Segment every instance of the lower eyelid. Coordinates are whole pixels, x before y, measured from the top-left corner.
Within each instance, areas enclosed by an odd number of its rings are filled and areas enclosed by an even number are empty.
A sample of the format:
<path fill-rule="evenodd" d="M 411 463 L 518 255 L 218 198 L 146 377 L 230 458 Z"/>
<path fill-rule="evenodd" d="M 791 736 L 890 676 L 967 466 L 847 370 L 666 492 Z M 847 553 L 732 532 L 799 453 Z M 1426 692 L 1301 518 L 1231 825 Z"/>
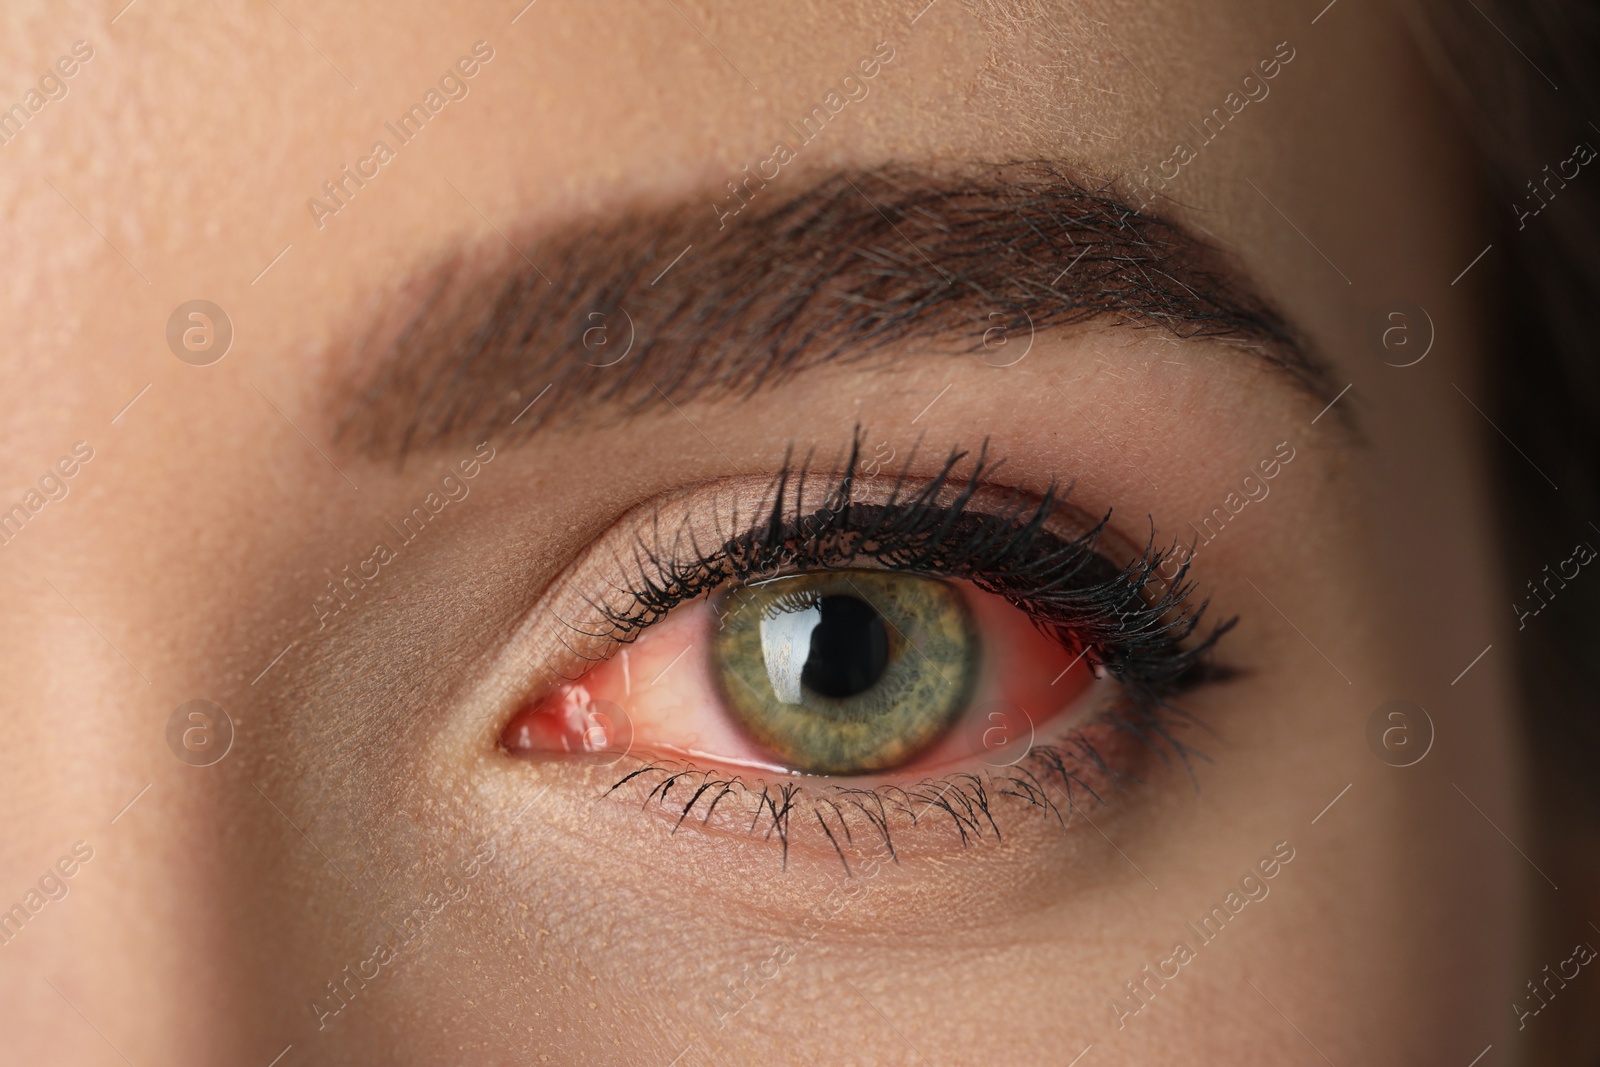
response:
<path fill-rule="evenodd" d="M 1183 716 L 1163 707 L 1147 711 L 1129 700 L 1115 680 L 1100 672 L 1076 702 L 1075 713 L 1038 732 L 1020 760 L 1001 750 L 989 764 L 957 752 L 965 767 L 931 765 L 910 773 L 886 773 L 863 779 L 794 778 L 771 766 L 718 766 L 692 750 L 664 760 L 642 753 L 606 757 L 598 775 L 569 764 L 597 800 L 629 817 L 659 819 L 670 831 L 752 843 L 770 849 L 784 867 L 795 855 L 855 873 L 863 862 L 884 859 L 953 857 L 979 847 L 1033 841 L 1040 848 L 1081 827 L 1080 809 L 1116 813 L 1130 784 L 1141 783 L 1148 769 L 1185 767 L 1190 752 L 1169 741 L 1169 731 Z M 671 649 L 661 648 L 641 659 L 653 666 L 672 660 Z M 630 656 L 628 673 L 635 688 L 649 683 Z M 696 621 L 696 632 L 704 636 L 714 621 L 708 609 Z"/>
<path fill-rule="evenodd" d="M 891 775 L 858 784 L 826 784 L 808 778 L 743 776 L 676 761 L 639 761 L 639 766 L 617 772 L 603 796 L 665 821 L 674 830 L 758 842 L 778 851 L 785 867 L 796 855 L 826 863 L 842 863 L 847 873 L 864 861 L 884 858 L 930 860 L 1009 842 L 1052 839 L 1080 828 L 1083 809 L 1115 808 L 1128 785 L 1139 781 L 1140 756 L 1150 749 L 1110 717 L 1077 727 L 1048 744 L 1037 745 L 1016 765 L 897 780 Z"/>

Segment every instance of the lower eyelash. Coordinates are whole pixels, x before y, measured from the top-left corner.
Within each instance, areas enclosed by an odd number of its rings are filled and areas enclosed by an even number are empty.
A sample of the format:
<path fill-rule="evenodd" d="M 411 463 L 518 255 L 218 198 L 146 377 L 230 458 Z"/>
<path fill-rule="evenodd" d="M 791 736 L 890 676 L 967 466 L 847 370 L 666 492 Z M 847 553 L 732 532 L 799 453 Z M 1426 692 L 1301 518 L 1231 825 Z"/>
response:
<path fill-rule="evenodd" d="M 996 813 L 1002 802 L 1015 801 L 1067 829 L 1070 817 L 1084 802 L 1107 803 L 1091 782 L 1098 777 L 1110 785 L 1138 784 L 1141 780 L 1105 759 L 1088 729 L 1079 728 L 1057 743 L 1035 746 L 1012 767 L 959 772 L 906 784 L 862 786 L 817 783 L 805 778 L 751 781 L 673 760 L 651 760 L 618 780 L 600 795 L 610 797 L 631 786 L 642 805 L 674 820 L 673 834 L 692 820 L 704 829 L 721 808 L 724 828 L 779 845 L 785 870 L 792 834 L 818 831 L 833 849 L 849 878 L 853 875 L 844 845 L 854 846 L 856 835 L 863 832 L 880 842 L 884 852 L 898 865 L 895 835 L 902 828 L 915 828 L 930 819 L 948 822 L 963 849 L 1004 839 Z M 1158 754 L 1164 763 L 1178 762 L 1190 770 L 1190 760 L 1205 756 L 1172 735 L 1173 725 L 1194 723 L 1186 713 L 1164 704 L 1154 714 L 1131 705 L 1104 713 L 1093 726 L 1118 740 L 1131 740 Z"/>

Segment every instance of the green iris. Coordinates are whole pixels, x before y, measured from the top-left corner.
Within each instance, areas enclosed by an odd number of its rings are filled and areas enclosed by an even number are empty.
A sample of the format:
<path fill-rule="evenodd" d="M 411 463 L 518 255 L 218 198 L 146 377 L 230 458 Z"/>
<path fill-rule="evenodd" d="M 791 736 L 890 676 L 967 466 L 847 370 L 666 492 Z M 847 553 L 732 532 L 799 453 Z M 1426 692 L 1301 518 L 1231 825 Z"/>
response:
<path fill-rule="evenodd" d="M 727 589 L 715 599 L 722 624 L 715 637 L 715 670 L 728 705 L 747 732 L 789 768 L 813 773 L 850 774 L 889 769 L 904 763 L 941 736 L 968 703 L 979 664 L 979 642 L 969 610 L 960 593 L 947 582 L 878 570 L 842 570 L 792 576 Z"/>

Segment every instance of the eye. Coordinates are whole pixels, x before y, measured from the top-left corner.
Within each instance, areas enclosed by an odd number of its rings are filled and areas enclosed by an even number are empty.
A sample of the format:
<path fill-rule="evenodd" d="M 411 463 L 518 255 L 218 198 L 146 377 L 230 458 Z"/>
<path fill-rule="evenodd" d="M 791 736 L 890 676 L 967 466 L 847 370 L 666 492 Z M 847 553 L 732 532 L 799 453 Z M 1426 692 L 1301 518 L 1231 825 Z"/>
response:
<path fill-rule="evenodd" d="M 857 568 L 737 583 L 705 599 L 679 606 L 644 632 L 621 654 L 531 704 L 514 719 L 504 735 L 508 749 L 529 754 L 632 751 L 697 759 L 730 768 L 766 768 L 795 774 L 848 776 L 914 770 L 930 772 L 973 762 L 990 766 L 1015 764 L 1056 717 L 1074 708 L 1095 678 L 1084 653 L 1041 631 L 1026 613 L 968 582 Z"/>
<path fill-rule="evenodd" d="M 1051 804 L 1040 776 L 1054 776 L 1068 792 L 1084 783 L 1083 773 L 1122 774 L 1112 761 L 1130 739 L 1173 745 L 1169 698 L 1206 680 L 1209 650 L 1226 626 L 1192 642 L 1203 606 L 1193 607 L 1185 568 L 1151 546 L 1139 551 L 1065 505 L 1052 490 L 1039 498 L 989 485 L 992 468 L 980 455 L 962 482 L 954 475 L 966 454 L 954 452 L 941 471 L 919 484 L 903 477 L 873 483 L 857 477 L 854 452 L 843 473 L 825 484 L 783 471 L 759 493 L 691 494 L 635 518 L 631 543 L 596 549 L 588 570 L 623 572 L 621 579 L 573 581 L 562 595 L 588 610 L 557 615 L 571 633 L 564 646 L 597 658 L 525 702 L 502 733 L 502 745 L 515 754 L 546 757 L 593 753 L 679 761 L 704 773 L 786 775 L 804 782 L 926 782 L 933 774 L 995 771 L 1042 807 Z"/>

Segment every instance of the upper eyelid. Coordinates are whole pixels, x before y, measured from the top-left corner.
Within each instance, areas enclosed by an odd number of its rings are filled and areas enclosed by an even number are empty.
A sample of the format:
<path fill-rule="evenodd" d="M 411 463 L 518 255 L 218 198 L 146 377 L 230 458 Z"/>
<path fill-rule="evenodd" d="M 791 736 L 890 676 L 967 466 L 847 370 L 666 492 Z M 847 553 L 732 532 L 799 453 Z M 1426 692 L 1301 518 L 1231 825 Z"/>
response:
<path fill-rule="evenodd" d="M 773 477 L 743 475 L 685 486 L 678 486 L 639 501 L 624 509 L 612 523 L 566 564 L 537 598 L 541 601 L 575 600 L 562 594 L 589 561 L 607 557 L 620 563 L 624 557 L 634 557 L 641 548 L 667 559 L 675 555 L 688 537 L 689 551 L 704 555 L 699 542 L 723 541 L 751 529 L 755 520 L 771 512 Z M 1102 540 L 1118 554 L 1138 554 L 1138 541 L 1112 524 L 1062 495 L 1058 496 L 1051 518 L 1052 527 L 1064 536 L 1075 536 L 1102 525 Z M 865 494 L 854 502 L 870 504 L 883 500 L 895 484 L 917 486 L 938 474 L 937 466 L 916 472 L 910 462 L 895 478 L 857 478 L 855 484 Z M 1040 494 L 996 480 L 977 488 L 973 498 L 975 510 L 1040 501 Z M 819 479 L 836 475 L 836 471 L 808 471 L 803 498 L 795 497 L 799 519 L 825 512 L 828 491 L 819 488 Z M 662 538 L 662 530 L 671 530 L 670 541 Z M 803 506 L 809 500 L 816 504 L 808 509 Z"/>
<path fill-rule="evenodd" d="M 610 548 L 613 561 L 625 570 L 645 560 L 668 565 L 685 554 L 699 561 L 714 562 L 716 552 L 729 542 L 780 518 L 775 508 L 786 512 L 788 521 L 797 527 L 833 512 L 837 505 L 835 490 L 848 485 L 851 505 L 868 506 L 915 496 L 942 475 L 950 474 L 962 452 L 956 448 L 941 465 L 913 475 L 914 454 L 897 474 L 864 479 L 854 472 L 855 452 L 835 469 L 812 470 L 808 463 L 793 471 L 786 464 L 774 477 L 736 477 L 706 486 L 676 490 L 633 507 L 582 558 L 600 555 L 619 533 L 634 532 Z M 1026 515 L 1045 503 L 1045 495 L 985 480 L 982 453 L 971 473 L 957 475 L 957 485 L 969 489 L 974 512 L 1006 510 Z M 1058 493 L 1048 509 L 1051 526 L 1061 537 L 1076 537 L 1098 528 L 1105 542 L 1134 556 L 1138 550 L 1103 519 L 1096 519 Z M 953 499 L 960 490 L 947 483 L 940 500 Z M 990 461 L 986 469 L 992 473 L 1001 464 Z M 698 499 L 707 490 L 713 494 L 709 502 Z"/>
<path fill-rule="evenodd" d="M 635 505 L 622 515 L 542 592 L 510 643 L 517 656 L 518 687 L 525 690 L 574 680 L 620 647 L 622 637 L 595 589 L 604 580 L 614 598 L 634 595 L 627 583 L 650 565 L 643 562 L 652 552 L 659 558 L 705 558 L 709 545 L 752 528 L 761 517 L 771 515 L 775 477 L 742 476 L 668 491 Z M 1146 557 L 1155 541 L 1153 521 L 1143 548 L 1132 537 L 1065 500 L 1058 500 L 1049 517 L 1060 537 L 1075 536 L 1098 527 L 1103 544 L 1121 560 Z M 919 464 L 913 456 L 896 476 L 854 481 L 864 500 L 883 499 L 898 490 L 902 498 L 951 468 L 951 462 Z M 979 484 L 975 478 L 971 498 L 976 513 L 998 507 L 1024 509 L 1043 496 L 1003 484 Z M 828 467 L 816 471 L 804 466 L 789 479 L 798 501 L 824 502 L 840 473 Z M 993 462 L 986 467 L 991 473 L 1001 465 Z M 946 498 L 956 492 L 947 485 Z"/>

